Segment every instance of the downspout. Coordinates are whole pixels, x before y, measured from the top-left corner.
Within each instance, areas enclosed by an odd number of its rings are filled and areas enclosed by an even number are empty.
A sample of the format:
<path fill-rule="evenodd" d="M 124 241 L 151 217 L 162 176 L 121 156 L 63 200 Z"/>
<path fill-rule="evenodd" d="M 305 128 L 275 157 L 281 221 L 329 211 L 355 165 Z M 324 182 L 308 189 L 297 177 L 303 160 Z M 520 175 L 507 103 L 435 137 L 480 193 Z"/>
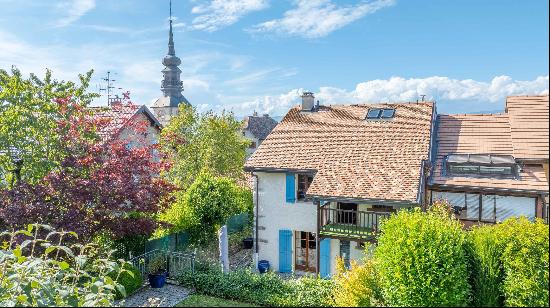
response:
<path fill-rule="evenodd" d="M 259 248 L 258 241 L 259 243 L 259 222 L 258 224 L 259 216 L 259 192 L 258 194 L 259 188 L 259 179 L 258 175 L 253 172 L 251 176 L 255 178 L 254 185 L 253 197 L 254 207 L 254 232 L 253 230 L 254 236 L 254 252 L 253 259 L 256 269 L 258 268 Z"/>

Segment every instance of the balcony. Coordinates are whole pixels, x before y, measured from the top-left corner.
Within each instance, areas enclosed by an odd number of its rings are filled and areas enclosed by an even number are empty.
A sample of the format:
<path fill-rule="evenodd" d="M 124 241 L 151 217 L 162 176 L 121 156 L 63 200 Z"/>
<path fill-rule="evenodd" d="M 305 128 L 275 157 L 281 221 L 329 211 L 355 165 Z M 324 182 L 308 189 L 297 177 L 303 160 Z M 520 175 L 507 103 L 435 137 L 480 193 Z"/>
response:
<path fill-rule="evenodd" d="M 362 241 L 367 241 L 372 240 L 379 231 L 380 222 L 384 219 L 390 216 L 390 212 L 367 212 L 351 210 L 336 209 L 325 206 L 320 208 L 319 213 L 319 228 L 321 236 L 333 238 L 339 238 L 352 239 Z"/>

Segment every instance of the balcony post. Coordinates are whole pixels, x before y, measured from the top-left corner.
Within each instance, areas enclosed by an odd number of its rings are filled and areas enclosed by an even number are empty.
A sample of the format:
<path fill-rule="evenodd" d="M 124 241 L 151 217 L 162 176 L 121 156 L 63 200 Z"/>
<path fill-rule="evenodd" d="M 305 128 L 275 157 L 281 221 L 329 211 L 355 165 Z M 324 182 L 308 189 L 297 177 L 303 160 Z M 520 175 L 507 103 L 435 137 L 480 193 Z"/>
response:
<path fill-rule="evenodd" d="M 315 199 L 314 203 L 316 204 L 317 210 L 317 223 L 316 244 L 316 274 L 319 275 L 320 271 L 320 244 L 321 238 L 320 231 L 321 217 L 320 200 L 316 199 Z"/>

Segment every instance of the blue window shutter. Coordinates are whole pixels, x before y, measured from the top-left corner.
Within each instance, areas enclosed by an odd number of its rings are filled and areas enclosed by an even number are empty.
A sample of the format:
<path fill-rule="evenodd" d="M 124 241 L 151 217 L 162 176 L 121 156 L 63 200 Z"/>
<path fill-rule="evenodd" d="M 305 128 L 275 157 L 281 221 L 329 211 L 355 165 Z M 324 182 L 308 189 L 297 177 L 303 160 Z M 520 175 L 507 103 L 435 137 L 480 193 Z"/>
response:
<path fill-rule="evenodd" d="M 327 238 L 320 241 L 320 274 L 321 278 L 329 278 L 330 276 L 330 243 L 330 239 Z"/>
<path fill-rule="evenodd" d="M 286 173 L 286 202 L 293 203 L 295 202 L 296 198 L 296 196 L 295 175 L 290 173 Z"/>
<path fill-rule="evenodd" d="M 292 231 L 288 230 L 279 230 L 279 273 L 291 273 L 292 269 Z"/>

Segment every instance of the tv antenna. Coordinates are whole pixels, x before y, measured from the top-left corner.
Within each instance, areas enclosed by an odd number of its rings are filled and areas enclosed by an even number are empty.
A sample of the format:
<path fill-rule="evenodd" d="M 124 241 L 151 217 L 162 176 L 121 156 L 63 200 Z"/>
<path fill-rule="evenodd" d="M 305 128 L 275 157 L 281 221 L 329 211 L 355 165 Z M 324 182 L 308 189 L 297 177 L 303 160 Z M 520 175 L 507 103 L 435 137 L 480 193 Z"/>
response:
<path fill-rule="evenodd" d="M 111 105 L 112 101 L 119 99 L 117 94 L 117 97 L 113 99 L 111 99 L 111 90 L 116 88 L 116 87 L 112 84 L 117 80 L 111 78 L 111 72 L 109 71 L 107 71 L 107 73 L 106 77 L 100 79 L 106 82 L 106 87 L 102 88 L 101 89 L 101 85 L 99 89 L 100 92 L 103 91 L 107 93 L 107 101 L 109 106 Z M 117 88 L 118 89 L 123 89 L 121 88 Z M 115 74 L 117 73 L 112 73 Z"/>
<path fill-rule="evenodd" d="M 425 98 L 427 95 L 422 94 L 421 96 L 420 94 L 421 100 L 423 103 L 425 100 Z"/>

